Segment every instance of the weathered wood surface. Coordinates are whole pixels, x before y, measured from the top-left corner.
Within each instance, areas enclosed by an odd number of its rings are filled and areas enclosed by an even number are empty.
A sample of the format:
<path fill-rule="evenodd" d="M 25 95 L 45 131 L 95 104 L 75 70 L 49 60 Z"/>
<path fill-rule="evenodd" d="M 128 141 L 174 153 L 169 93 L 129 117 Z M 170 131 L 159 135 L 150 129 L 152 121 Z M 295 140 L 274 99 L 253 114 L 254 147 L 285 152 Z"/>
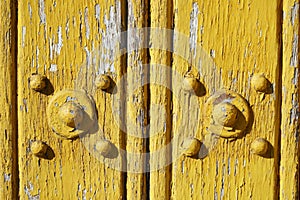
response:
<path fill-rule="evenodd" d="M 0 144 L 6 150 L 1 152 L 0 185 L 0 199 L 7 199 L 36 199 L 232 199 L 299 199 L 299 87 L 299 43 L 299 2 L 291 0 L 274 1 L 248 0 L 215 1 L 191 0 L 159 0 L 137 1 L 128 0 L 66 1 L 27 0 L 23 1 L 4 1 L 0 3 L 0 29 L 1 67 L 0 72 L 2 109 L 0 113 Z M 53 95 L 64 89 L 84 89 L 93 96 L 98 116 L 98 132 L 75 140 L 65 140 L 56 136 L 48 125 L 46 109 Z M 217 91 L 225 88 L 239 93 L 248 101 L 253 113 L 253 123 L 244 136 L 236 140 L 212 137 L 208 137 L 206 113 L 208 98 Z M 46 75 L 55 90 L 50 94 L 35 92 L 30 88 L 28 78 L 34 73 Z M 197 158 L 190 158 L 182 155 L 182 142 L 189 137 L 195 137 L 204 143 Z M 199 79 L 207 91 L 199 96 L 183 91 L 183 77 L 191 75 Z M 113 159 L 105 158 L 95 151 L 94 144 L 101 139 L 106 139 L 112 142 L 119 151 Z M 262 94 L 254 90 L 251 84 L 253 75 L 263 73 L 272 84 L 272 94 Z M 41 140 L 48 144 L 55 154 L 53 159 L 38 158 L 30 151 L 34 140 Z M 263 157 L 250 153 L 250 144 L 258 137 L 267 139 L 270 144 L 270 155 Z M 107 73 L 116 85 L 117 91 L 104 92 L 95 88 L 94 81 L 97 75 Z M 150 25 L 152 29 L 141 29 Z"/>
<path fill-rule="evenodd" d="M 0 102 L 1 106 L 0 115 L 0 145 L 1 149 L 0 158 L 0 199 L 16 199 L 18 194 L 18 179 L 17 150 L 17 115 L 16 108 L 17 104 L 16 99 L 17 96 L 16 91 L 16 74 L 17 76 L 16 67 L 16 47 L 17 41 L 16 6 L 15 1 L 0 1 L 0 12 L 1 16 L 0 25 L 0 85 Z"/>
<path fill-rule="evenodd" d="M 299 179 L 300 181 L 299 172 L 299 41 L 299 1 L 283 0 L 283 17 L 282 40 L 283 55 L 282 60 L 282 86 L 280 90 L 282 98 L 281 115 L 281 156 L 279 172 L 280 182 L 279 195 L 280 199 L 299 199 Z"/>
<path fill-rule="evenodd" d="M 173 64 L 173 70 L 182 75 L 189 71 L 195 76 L 199 76 L 206 89 L 207 94 L 203 97 L 185 96 L 180 96 L 181 104 L 173 101 L 173 127 L 174 135 L 187 134 L 192 134 L 206 144 L 209 148 L 207 156 L 202 159 L 194 159 L 182 156 L 173 163 L 172 174 L 172 199 L 179 199 L 185 198 L 196 199 L 276 199 L 278 190 L 279 157 L 280 115 L 281 43 L 281 1 L 271 1 L 249 0 L 241 1 L 237 0 L 229 1 L 188 1 L 174 0 L 174 7 L 175 18 L 174 23 L 175 32 L 180 32 L 188 37 L 187 42 L 174 41 L 174 50 L 185 56 L 174 55 Z M 217 138 L 214 144 L 203 136 L 208 134 L 204 118 L 206 107 L 205 103 L 209 96 L 222 88 L 229 89 L 241 94 L 249 103 L 253 111 L 254 121 L 251 129 L 248 134 L 240 139 L 232 140 Z M 251 77 L 257 73 L 264 73 L 273 85 L 274 93 L 263 96 L 250 87 Z M 266 138 L 272 146 L 274 153 L 272 158 L 264 158 L 250 153 L 250 143 L 258 137 Z M 199 101 L 198 111 L 190 105 L 192 101 Z M 180 143 L 174 145 L 174 155 Z M 172 87 L 180 87 L 180 83 Z"/>
<path fill-rule="evenodd" d="M 119 51 L 122 22 L 121 1 L 59 1 L 30 0 L 26 1 L 19 1 L 18 10 L 18 34 L 19 38 L 18 45 L 18 86 L 19 139 L 20 199 L 123 199 L 125 194 L 124 175 L 122 171 L 108 167 L 110 160 L 96 155 L 82 139 L 70 140 L 65 140 L 57 137 L 49 127 L 46 116 L 46 108 L 52 96 L 36 92 L 30 89 L 28 79 L 33 72 L 46 75 L 53 86 L 55 95 L 58 91 L 66 89 L 86 89 L 94 98 L 98 112 L 98 120 L 99 128 L 97 133 L 87 136 L 86 141 L 95 142 L 99 139 L 104 138 L 109 140 L 119 148 L 124 148 L 123 135 L 117 127 L 112 110 L 113 99 L 118 102 L 122 93 L 112 94 L 95 89 L 94 82 L 96 74 L 108 73 L 116 83 L 121 77 L 124 65 L 120 65 Z M 34 156 L 29 149 L 33 140 L 40 140 L 45 142 L 53 149 L 55 156 L 52 160 L 40 159 Z"/>

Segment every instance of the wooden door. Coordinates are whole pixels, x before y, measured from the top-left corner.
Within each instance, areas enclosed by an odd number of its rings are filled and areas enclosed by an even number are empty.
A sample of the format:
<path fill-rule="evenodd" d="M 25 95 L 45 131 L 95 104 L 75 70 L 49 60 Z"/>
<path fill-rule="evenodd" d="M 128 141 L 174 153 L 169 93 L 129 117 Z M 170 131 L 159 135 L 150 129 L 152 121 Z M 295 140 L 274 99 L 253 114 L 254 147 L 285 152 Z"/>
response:
<path fill-rule="evenodd" d="M 299 23 L 299 1 L 285 0 L 278 1 L 244 0 L 213 1 L 199 0 L 144 0 L 140 1 L 106 0 L 87 1 L 27 0 L 18 1 L 8 0 L 0 2 L 1 68 L 0 72 L 2 108 L 0 112 L 0 142 L 2 146 L 0 174 L 0 199 L 299 199 L 299 146 L 299 99 L 298 95 L 299 65 L 298 51 Z"/>

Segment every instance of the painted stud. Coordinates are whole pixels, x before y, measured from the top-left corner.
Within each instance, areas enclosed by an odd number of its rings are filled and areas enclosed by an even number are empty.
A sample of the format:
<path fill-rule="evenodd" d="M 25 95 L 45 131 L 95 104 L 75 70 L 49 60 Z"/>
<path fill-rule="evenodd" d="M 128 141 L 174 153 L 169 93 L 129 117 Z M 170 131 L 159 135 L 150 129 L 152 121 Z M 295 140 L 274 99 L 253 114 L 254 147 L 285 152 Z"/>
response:
<path fill-rule="evenodd" d="M 255 139 L 251 144 L 251 148 L 250 146 L 251 152 L 252 153 L 257 155 L 261 155 L 262 156 L 266 154 L 268 150 L 269 145 L 268 141 L 263 138 L 259 138 Z"/>
<path fill-rule="evenodd" d="M 262 74 L 257 74 L 253 75 L 253 76 L 251 80 L 252 87 L 258 92 L 264 93 L 268 93 L 269 92 L 271 88 L 271 84 L 267 78 Z"/>
<path fill-rule="evenodd" d="M 199 90 L 201 86 L 201 83 L 196 78 L 192 77 L 185 77 L 183 82 L 183 86 L 182 86 L 185 91 L 191 92 L 195 91 L 194 92 L 200 91 Z"/>
<path fill-rule="evenodd" d="M 218 104 L 214 107 L 213 112 L 213 119 L 220 125 L 227 127 L 234 127 L 235 124 L 237 120 L 238 113 L 238 109 L 233 105 L 228 102 L 225 102 Z"/>
<path fill-rule="evenodd" d="M 58 136 L 63 139 L 75 139 L 79 136 L 87 133 L 91 134 L 96 132 L 98 128 L 97 123 L 97 117 L 95 103 L 92 97 L 84 90 L 68 90 L 59 91 L 51 98 L 47 107 L 47 117 L 49 128 Z"/>
<path fill-rule="evenodd" d="M 220 90 L 215 92 L 212 96 L 208 98 L 205 104 L 204 108 L 203 117 L 204 121 L 203 124 L 207 124 L 206 131 L 207 129 L 207 134 L 212 134 L 220 136 L 224 138 L 238 138 L 243 136 L 246 129 L 252 126 L 253 117 L 251 109 L 247 100 L 237 93 L 229 90 Z"/>
<path fill-rule="evenodd" d="M 201 145 L 201 143 L 198 139 L 194 138 L 189 138 L 185 140 L 184 140 L 182 144 L 183 154 L 190 157 L 197 155 L 199 153 Z"/>
<path fill-rule="evenodd" d="M 42 91 L 46 88 L 47 84 L 46 85 L 47 78 L 46 76 L 38 74 L 34 74 L 30 77 L 29 82 L 30 80 L 30 88 L 35 91 L 41 92 Z"/>
<path fill-rule="evenodd" d="M 44 142 L 40 141 L 34 141 L 31 145 L 31 151 L 35 156 L 40 157 L 44 157 L 46 155 L 48 147 Z"/>
<path fill-rule="evenodd" d="M 82 122 L 83 118 L 83 111 L 81 106 L 76 103 L 72 102 L 66 102 L 66 103 L 62 105 L 59 111 L 59 116 L 62 121 L 68 126 L 73 128 L 77 128 L 75 127 Z"/>
<path fill-rule="evenodd" d="M 105 75 L 100 75 L 96 77 L 95 83 L 96 87 L 102 90 L 108 89 L 110 86 L 111 82 L 111 78 L 109 76 Z"/>
<path fill-rule="evenodd" d="M 100 152 L 101 155 L 105 157 L 108 157 L 111 152 L 112 148 L 112 144 L 107 140 L 101 140 L 97 142 L 95 146 L 95 149 L 99 152 Z"/>

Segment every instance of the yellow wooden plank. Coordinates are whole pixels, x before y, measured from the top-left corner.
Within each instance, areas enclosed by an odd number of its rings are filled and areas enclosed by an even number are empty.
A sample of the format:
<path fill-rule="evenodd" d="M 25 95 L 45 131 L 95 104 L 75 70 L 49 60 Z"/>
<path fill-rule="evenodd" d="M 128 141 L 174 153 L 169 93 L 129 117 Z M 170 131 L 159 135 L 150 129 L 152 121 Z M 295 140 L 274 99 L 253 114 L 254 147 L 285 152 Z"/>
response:
<path fill-rule="evenodd" d="M 17 116 L 16 112 L 17 108 L 16 95 L 16 47 L 17 43 L 16 39 L 17 35 L 16 16 L 17 6 L 15 1 L 0 1 L 0 12 L 1 16 L 0 25 L 0 49 L 1 53 L 0 58 L 0 83 L 1 87 L 0 102 L 2 106 L 0 113 L 0 145 L 2 149 L 0 157 L 0 199 L 17 199 L 18 195 L 18 175 L 17 152 Z"/>
<path fill-rule="evenodd" d="M 283 27 L 282 31 L 283 53 L 282 64 L 283 62 L 282 77 L 282 100 L 281 133 L 281 149 L 280 172 L 280 187 L 279 191 L 280 195 L 280 199 L 299 199 L 299 86 L 299 45 L 298 41 L 299 35 L 299 1 L 285 0 L 283 2 Z"/>
<path fill-rule="evenodd" d="M 149 148 L 151 153 L 150 160 L 150 199 L 170 199 L 171 177 L 171 148 L 170 148 L 172 124 L 171 123 L 171 103 L 172 99 L 171 90 L 171 52 L 164 51 L 170 47 L 171 47 L 172 41 L 172 30 L 171 32 L 173 17 L 173 10 L 172 6 L 173 2 L 170 0 L 164 0 L 162 1 L 150 0 L 151 27 L 150 44 L 152 45 L 152 49 L 150 46 L 150 91 L 150 119 Z M 158 48 L 160 47 L 166 47 L 164 48 Z"/>
<path fill-rule="evenodd" d="M 128 20 L 127 43 L 128 54 L 127 61 L 127 76 L 126 99 L 127 111 L 126 124 L 127 142 L 126 146 L 127 156 L 127 199 L 147 199 L 147 185 L 146 172 L 148 167 L 147 164 L 147 157 L 145 153 L 147 152 L 147 137 L 148 133 L 147 129 L 148 117 L 148 86 L 146 85 L 148 73 L 148 69 L 143 66 L 147 63 L 147 50 L 140 47 L 147 41 L 147 36 L 141 29 L 147 26 L 148 14 L 148 1 L 135 1 L 129 0 L 127 3 L 128 13 Z"/>
<path fill-rule="evenodd" d="M 280 84 L 281 50 L 280 45 L 281 23 L 281 1 L 244 0 L 222 1 L 186 1 L 174 0 L 175 23 L 175 32 L 180 32 L 174 41 L 174 51 L 173 74 L 178 73 L 183 77 L 187 72 L 199 78 L 206 88 L 206 93 L 204 97 L 181 93 L 177 96 L 177 101 L 173 100 L 173 130 L 174 134 L 173 159 L 178 156 L 177 160 L 173 163 L 172 174 L 172 199 L 179 199 L 277 199 L 278 151 L 278 142 L 280 123 Z M 253 111 L 254 121 L 249 133 L 236 140 L 213 137 L 215 142 L 210 142 L 209 138 L 204 138 L 207 133 L 206 114 L 207 106 L 206 102 L 209 97 L 222 88 L 229 89 L 242 95 L 249 103 Z M 207 154 L 202 146 L 200 160 L 178 155 L 181 142 L 189 136 L 194 136 L 206 144 L 209 149 Z M 251 76 L 262 73 L 273 83 L 274 92 L 263 96 L 251 88 Z M 273 153 L 270 158 L 258 156 L 250 153 L 251 142 L 259 137 L 266 138 L 273 146 L 269 148 Z M 173 88 L 180 88 L 182 82 L 173 83 Z"/>
<path fill-rule="evenodd" d="M 125 192 L 121 150 L 114 159 L 106 159 L 94 151 L 94 143 L 100 139 L 108 139 L 120 150 L 124 148 L 122 132 L 116 127 L 117 123 L 114 119 L 112 102 L 121 100 L 122 90 L 115 93 L 104 92 L 95 88 L 94 81 L 96 74 L 108 73 L 115 83 L 122 77 L 123 68 L 120 64 L 119 51 L 119 38 L 121 33 L 122 19 L 122 13 L 121 2 L 112 0 L 104 1 L 60 1 L 28 0 L 19 2 L 18 13 L 18 47 L 19 51 L 18 58 L 18 93 L 19 139 L 20 199 L 123 199 Z M 46 109 L 53 95 L 64 89 L 86 89 L 89 94 L 93 96 L 98 112 L 98 122 L 99 128 L 97 132 L 74 140 L 67 140 L 59 138 L 50 128 L 47 122 Z M 28 79 L 32 73 L 45 74 L 55 89 L 53 94 L 47 95 L 31 90 L 29 86 Z M 38 158 L 30 152 L 32 141 L 40 140 L 48 144 L 56 156 L 50 160 Z"/>

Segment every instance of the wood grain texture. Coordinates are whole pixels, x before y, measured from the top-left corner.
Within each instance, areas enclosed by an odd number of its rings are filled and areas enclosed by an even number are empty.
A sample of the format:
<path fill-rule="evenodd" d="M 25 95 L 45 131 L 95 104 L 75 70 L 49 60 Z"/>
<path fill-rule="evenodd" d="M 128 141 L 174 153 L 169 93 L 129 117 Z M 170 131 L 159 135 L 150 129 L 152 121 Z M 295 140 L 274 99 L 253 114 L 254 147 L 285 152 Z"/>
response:
<path fill-rule="evenodd" d="M 172 175 L 172 199 L 179 199 L 185 198 L 196 199 L 277 199 L 277 191 L 279 152 L 278 146 L 280 123 L 280 88 L 281 48 L 280 44 L 281 26 L 281 3 L 273 1 L 261 1 L 257 0 L 251 1 L 186 1 L 174 0 L 175 19 L 174 23 L 175 31 L 180 32 L 188 38 L 180 40 L 175 35 L 174 51 L 181 52 L 182 56 L 174 55 L 173 69 L 183 76 L 188 72 L 199 78 L 206 88 L 206 94 L 203 98 L 182 94 L 177 102 L 173 101 L 173 123 L 174 137 L 178 134 L 178 139 L 174 146 L 173 157 L 176 156 L 181 141 L 188 135 L 192 135 L 200 140 L 209 147 L 209 151 L 204 159 L 194 159 L 182 156 L 173 164 Z M 204 137 L 207 133 L 205 121 L 206 99 L 222 88 L 229 89 L 241 94 L 249 103 L 253 111 L 254 119 L 253 125 L 242 138 L 235 140 L 216 138 L 213 143 Z M 250 87 L 251 76 L 257 73 L 264 73 L 273 85 L 274 92 L 263 96 Z M 250 143 L 258 137 L 266 138 L 270 142 L 273 153 L 269 158 L 261 157 L 250 153 Z M 199 107 L 195 110 L 190 104 L 194 101 L 198 102 Z M 172 87 L 180 87 L 180 83 Z"/>
<path fill-rule="evenodd" d="M 127 76 L 126 99 L 127 107 L 126 128 L 127 138 L 126 142 L 127 160 L 127 199 L 146 199 L 148 195 L 147 188 L 147 173 L 148 168 L 147 153 L 148 132 L 147 128 L 148 120 L 148 102 L 149 94 L 147 82 L 149 70 L 144 65 L 148 63 L 148 56 L 147 49 L 142 48 L 144 44 L 148 42 L 148 35 L 141 29 L 148 26 L 148 1 L 133 1 L 131 0 L 127 1 L 128 11 L 128 15 L 127 48 L 128 52 L 127 61 Z"/>
<path fill-rule="evenodd" d="M 171 30 L 173 21 L 173 7 L 172 9 L 173 2 L 170 0 L 160 0 L 162 1 L 150 0 L 150 14 L 151 23 L 150 44 L 153 46 L 150 49 L 150 94 L 150 120 L 149 147 L 151 154 L 149 162 L 151 171 L 150 176 L 150 199 L 169 199 L 171 195 L 171 161 L 172 157 L 171 152 L 171 134 L 172 128 L 171 103 L 172 99 L 171 86 L 171 72 L 172 52 L 168 51 L 172 45 L 172 34 Z M 163 46 L 166 48 L 156 48 Z"/>
<path fill-rule="evenodd" d="M 1 88 L 0 99 L 1 108 L 0 115 L 0 145 L 2 149 L 0 156 L 0 199 L 17 199 L 18 195 L 18 175 L 17 152 L 17 125 L 16 102 L 16 82 L 17 68 L 16 63 L 17 28 L 16 19 L 17 6 L 15 1 L 0 1 L 0 11 L 1 15 L 0 26 L 0 83 Z"/>
<path fill-rule="evenodd" d="M 124 176 L 120 169 L 122 168 L 122 155 L 118 154 L 119 163 L 114 163 L 112 159 L 105 159 L 94 152 L 93 144 L 99 139 L 108 139 L 119 149 L 124 149 L 122 132 L 118 129 L 112 113 L 112 102 L 119 102 L 123 91 L 117 94 L 95 90 L 94 81 L 97 74 L 109 74 L 115 83 L 120 79 L 124 70 L 119 58 L 120 44 L 119 39 L 122 25 L 121 2 L 117 0 L 100 1 L 58 1 L 30 0 L 19 2 L 18 23 L 18 47 L 19 51 L 18 58 L 18 95 L 19 139 L 20 199 L 124 199 Z M 49 127 L 46 116 L 46 108 L 53 94 L 65 89 L 85 89 L 94 98 L 98 112 L 98 131 L 83 138 L 74 140 L 65 140 L 58 137 Z M 30 89 L 28 79 L 32 73 L 45 74 L 53 86 L 55 93 L 48 95 L 36 92 Z M 48 144 L 54 152 L 55 156 L 52 160 L 37 158 L 30 152 L 30 146 L 34 140 L 40 140 Z M 108 166 L 112 163 L 113 167 Z M 113 169 L 117 166 L 118 170 Z"/>
<path fill-rule="evenodd" d="M 280 199 L 299 199 L 299 125 L 299 41 L 299 1 L 283 0 L 283 27 L 282 31 L 283 53 L 282 64 L 283 62 L 282 77 L 282 99 L 281 132 L 281 149 L 280 172 L 280 187 L 279 191 L 280 195 Z"/>

